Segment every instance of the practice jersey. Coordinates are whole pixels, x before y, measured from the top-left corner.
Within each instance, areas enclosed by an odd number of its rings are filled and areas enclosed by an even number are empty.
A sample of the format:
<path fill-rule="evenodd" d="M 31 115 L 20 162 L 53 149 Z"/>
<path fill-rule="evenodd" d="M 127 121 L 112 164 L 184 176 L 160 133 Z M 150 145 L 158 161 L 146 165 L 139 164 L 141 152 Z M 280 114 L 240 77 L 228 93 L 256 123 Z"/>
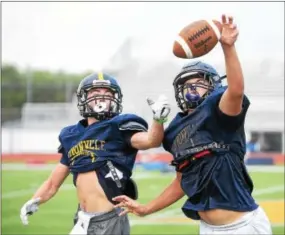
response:
<path fill-rule="evenodd" d="M 189 159 L 196 154 L 206 150 L 210 153 L 203 157 L 195 159 L 186 167 L 182 171 L 181 186 L 188 198 L 182 209 L 185 215 L 193 219 L 200 219 L 197 211 L 204 211 L 212 209 L 224 209 L 236 211 L 252 211 L 258 207 L 251 195 L 253 188 L 253 184 L 244 164 L 244 157 L 246 150 L 244 127 L 244 121 L 247 110 L 250 104 L 248 98 L 244 95 L 242 112 L 237 116 L 229 116 L 221 112 L 218 106 L 220 99 L 226 88 L 222 87 L 214 91 L 191 113 L 187 115 L 179 112 L 166 130 L 163 143 L 164 148 L 172 154 L 174 159 Z"/>
<path fill-rule="evenodd" d="M 114 166 L 122 172 L 124 176 L 128 178 L 131 176 L 136 157 L 138 150 L 132 147 L 130 143 L 130 139 L 133 134 L 140 131 L 147 131 L 148 125 L 142 118 L 132 114 L 125 114 L 123 115 L 119 115 L 109 120 L 100 121 L 88 126 L 87 127 L 86 120 L 79 121 L 78 124 L 66 127 L 62 130 L 59 136 L 60 145 L 59 152 L 62 153 L 61 163 L 69 167 L 70 171 L 74 176 L 74 182 L 76 186 L 76 178 L 78 173 L 93 171 L 105 166 L 108 160 L 112 162 Z"/>

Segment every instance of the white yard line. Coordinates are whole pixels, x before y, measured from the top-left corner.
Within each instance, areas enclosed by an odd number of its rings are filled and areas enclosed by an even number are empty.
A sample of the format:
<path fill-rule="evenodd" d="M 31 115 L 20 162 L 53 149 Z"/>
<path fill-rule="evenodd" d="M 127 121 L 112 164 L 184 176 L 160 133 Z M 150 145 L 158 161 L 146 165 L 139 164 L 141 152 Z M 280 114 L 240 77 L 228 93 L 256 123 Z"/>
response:
<path fill-rule="evenodd" d="M 3 171 L 10 170 L 28 170 L 32 171 L 45 170 L 49 170 L 53 169 L 57 165 L 55 164 L 35 164 L 15 163 L 2 163 L 2 167 L 1 165 Z M 249 172 L 268 172 L 273 173 L 284 172 L 285 170 L 284 166 L 271 165 L 267 166 L 261 165 L 254 165 L 256 166 L 249 165 L 247 168 Z M 136 179 L 136 177 L 147 178 L 153 178 L 153 176 L 147 172 L 139 172 L 134 174 Z M 175 175 L 175 172 L 172 172 L 163 174 L 159 175 L 156 175 L 156 177 L 164 177 L 168 176 L 171 177 Z"/>
<path fill-rule="evenodd" d="M 32 187 L 34 188 L 19 190 L 13 191 L 5 193 L 2 193 L 2 199 L 7 199 L 21 197 L 28 195 L 30 195 L 36 191 L 37 189 L 37 187 Z M 59 189 L 62 190 L 75 190 L 75 186 L 72 184 L 65 184 Z"/>
<path fill-rule="evenodd" d="M 284 185 L 277 185 L 279 186 L 274 186 L 267 188 L 260 189 L 256 190 L 253 191 L 253 196 L 258 196 L 267 194 L 271 194 L 277 192 L 284 191 Z"/>
<path fill-rule="evenodd" d="M 2 193 L 2 199 L 13 198 L 21 197 L 29 194 L 34 193 L 37 188 L 35 187 L 33 187 L 29 189 L 23 189 L 9 192 L 5 193 Z M 280 185 L 276 186 L 272 186 L 272 187 L 255 190 L 253 193 L 254 196 L 258 196 L 266 194 L 270 194 L 276 192 L 284 191 L 284 185 Z M 73 184 L 65 184 L 59 189 L 62 190 L 75 190 L 75 188 Z"/>
<path fill-rule="evenodd" d="M 246 167 L 249 172 L 262 172 L 275 173 L 279 173 L 283 172 L 284 174 L 285 169 L 283 165 L 270 165 L 266 166 L 262 165 L 250 165 Z"/>
<path fill-rule="evenodd" d="M 175 209 L 171 209 L 166 211 L 151 215 L 150 215 L 146 218 L 152 219 L 152 218 L 156 219 L 161 218 L 167 218 L 167 217 L 175 215 L 179 213 L 179 212 L 183 213 L 182 212 L 180 208 L 173 208 Z"/>

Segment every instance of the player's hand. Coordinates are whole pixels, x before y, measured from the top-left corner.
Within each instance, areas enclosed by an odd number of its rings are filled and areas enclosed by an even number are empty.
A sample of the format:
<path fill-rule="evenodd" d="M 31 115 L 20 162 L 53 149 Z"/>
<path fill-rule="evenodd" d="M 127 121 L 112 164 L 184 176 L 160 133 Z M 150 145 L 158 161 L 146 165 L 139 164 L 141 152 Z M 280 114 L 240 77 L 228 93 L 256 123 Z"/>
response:
<path fill-rule="evenodd" d="M 117 208 L 121 208 L 125 209 L 118 215 L 120 216 L 124 215 L 130 212 L 138 216 L 143 216 L 147 215 L 147 210 L 145 206 L 140 204 L 134 200 L 133 200 L 127 196 L 123 195 L 115 197 L 111 200 L 118 202 L 120 202 L 118 204 L 113 207 Z"/>
<path fill-rule="evenodd" d="M 39 206 L 40 198 L 36 198 L 28 201 L 23 205 L 20 212 L 20 216 L 21 220 L 24 225 L 28 225 L 28 215 L 31 215 L 38 210 Z"/>
<path fill-rule="evenodd" d="M 160 123 L 165 123 L 169 114 L 171 109 L 170 106 L 169 102 L 166 96 L 162 95 L 160 95 L 157 101 L 154 102 L 152 99 L 148 98 L 147 99 L 148 104 L 151 108 L 153 112 L 154 117 L 154 121 L 155 120 Z"/>
<path fill-rule="evenodd" d="M 233 23 L 233 17 L 231 16 L 226 17 L 225 15 L 222 15 L 222 31 L 220 41 L 223 47 L 224 46 L 233 46 L 237 39 L 239 34 L 239 30 L 237 29 L 237 25 Z"/>

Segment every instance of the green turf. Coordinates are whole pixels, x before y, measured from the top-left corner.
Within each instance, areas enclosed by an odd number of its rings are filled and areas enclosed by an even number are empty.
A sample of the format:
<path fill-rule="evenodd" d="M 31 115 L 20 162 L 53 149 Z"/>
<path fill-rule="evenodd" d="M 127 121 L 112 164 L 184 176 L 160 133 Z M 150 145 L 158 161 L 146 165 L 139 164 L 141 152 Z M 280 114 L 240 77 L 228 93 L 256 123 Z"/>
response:
<path fill-rule="evenodd" d="M 180 235 L 195 235 L 199 234 L 199 229 L 197 225 L 193 226 L 189 226 L 183 225 L 185 226 L 177 225 L 170 225 L 164 224 L 166 225 L 154 226 L 141 226 L 137 225 L 132 227 L 132 234 L 138 234 L 136 235 L 144 234 L 148 235 L 159 234 L 163 235 L 168 234 L 172 235 L 176 234 Z M 273 227 L 273 234 L 280 234 L 284 235 L 284 226 L 280 226 L 282 227 Z"/>
<path fill-rule="evenodd" d="M 48 176 L 50 171 L 46 170 L 40 171 L 16 171 L 4 170 L 2 173 L 2 234 L 68 234 L 72 227 L 72 219 L 77 206 L 75 189 L 72 186 L 72 179 L 69 177 L 57 195 L 46 204 L 42 205 L 37 213 L 29 218 L 30 223 L 29 226 L 23 226 L 20 221 L 19 214 L 20 209 L 23 203 L 30 198 L 34 191 Z M 263 172 L 265 173 L 256 172 L 251 174 L 255 185 L 256 197 L 257 201 L 268 200 L 284 200 L 284 189 L 280 189 L 280 186 L 284 186 L 284 172 Z M 136 222 L 145 220 L 134 216 L 130 216 L 132 225 L 131 234 L 198 234 L 198 226 L 191 223 L 176 224 L 174 223 L 140 224 Z M 138 177 L 142 174 L 148 178 L 137 178 L 140 196 L 140 202 L 144 203 L 150 200 L 160 193 L 171 181 L 175 174 L 161 174 L 157 172 L 137 172 L 133 175 Z M 179 206 L 185 201 L 181 200 L 168 208 L 151 216 L 164 214 L 171 218 L 184 218 Z M 284 234 L 284 226 L 273 226 L 274 234 Z M 276 187 L 271 193 L 265 189 L 270 187 Z M 260 190 L 265 191 L 261 194 Z"/>

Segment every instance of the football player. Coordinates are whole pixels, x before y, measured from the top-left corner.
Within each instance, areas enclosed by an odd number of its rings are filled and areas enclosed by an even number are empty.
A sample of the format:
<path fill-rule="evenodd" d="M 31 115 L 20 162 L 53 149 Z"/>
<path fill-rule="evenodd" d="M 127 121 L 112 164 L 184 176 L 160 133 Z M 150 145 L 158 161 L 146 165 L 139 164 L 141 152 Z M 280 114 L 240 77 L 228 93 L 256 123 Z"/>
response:
<path fill-rule="evenodd" d="M 176 166 L 177 176 L 161 195 L 146 205 L 142 205 L 126 196 L 119 196 L 113 199 L 121 203 L 115 207 L 126 207 L 125 211 L 121 212 L 122 215 L 131 212 L 140 216 L 144 216 L 153 213 L 169 206 L 186 195 L 187 200 L 181 209 L 186 216 L 194 220 L 200 220 L 200 234 L 272 234 L 270 222 L 263 209 L 257 204 L 252 196 L 253 183 L 247 171 L 244 161 L 246 150 L 246 144 L 244 126 L 245 117 L 250 104 L 249 100 L 244 94 L 244 81 L 243 74 L 235 46 L 239 31 L 233 21 L 233 17 L 227 17 L 223 14 L 222 19 L 223 28 L 220 40 L 225 59 L 227 78 L 227 86 L 222 86 L 222 78 L 211 65 L 199 61 L 191 62 L 185 65 L 174 80 L 175 98 L 182 112 L 178 113 L 166 130 L 163 142 L 164 148 L 172 154 L 174 158 L 172 165 Z"/>
<path fill-rule="evenodd" d="M 63 128 L 59 135 L 60 146 L 58 150 L 62 155 L 60 162 L 48 178 L 35 193 L 31 199 L 23 205 L 20 214 L 21 219 L 24 224 L 28 224 L 28 216 L 37 211 L 39 205 L 46 202 L 54 196 L 70 172 L 73 176 L 73 182 L 76 188 L 80 207 L 78 214 L 78 219 L 70 234 L 130 234 L 129 220 L 126 216 L 118 217 L 118 209 L 114 208 L 113 196 L 125 194 L 134 199 L 138 197 L 135 184 L 131 177 L 133 168 L 138 150 L 143 150 L 160 146 L 164 135 L 163 125 L 170 111 L 170 107 L 166 97 L 160 96 L 156 103 L 148 98 L 148 103 L 152 109 L 154 121 L 149 129 L 145 120 L 133 114 L 122 114 L 122 94 L 121 89 L 116 80 L 111 75 L 100 73 L 95 73 L 83 78 L 77 90 L 78 108 L 83 118 L 77 124 Z"/>

